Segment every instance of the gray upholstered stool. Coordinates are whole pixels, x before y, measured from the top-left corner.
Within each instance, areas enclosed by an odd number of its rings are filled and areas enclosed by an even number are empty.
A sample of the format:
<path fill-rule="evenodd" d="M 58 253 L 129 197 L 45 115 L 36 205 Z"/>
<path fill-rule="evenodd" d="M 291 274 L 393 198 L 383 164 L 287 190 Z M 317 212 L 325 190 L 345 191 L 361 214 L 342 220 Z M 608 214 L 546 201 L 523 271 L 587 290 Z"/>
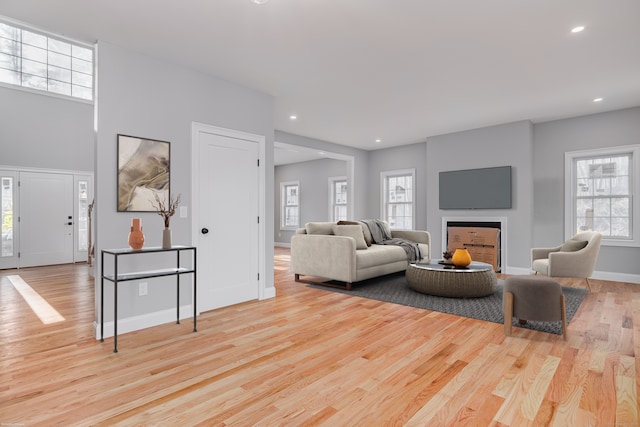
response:
<path fill-rule="evenodd" d="M 566 341 L 566 320 L 565 299 L 560 284 L 549 277 L 520 275 L 508 277 L 505 281 L 503 294 L 505 335 L 511 336 L 512 324 L 513 317 L 523 320 L 546 321 L 562 321 L 563 337 Z"/>

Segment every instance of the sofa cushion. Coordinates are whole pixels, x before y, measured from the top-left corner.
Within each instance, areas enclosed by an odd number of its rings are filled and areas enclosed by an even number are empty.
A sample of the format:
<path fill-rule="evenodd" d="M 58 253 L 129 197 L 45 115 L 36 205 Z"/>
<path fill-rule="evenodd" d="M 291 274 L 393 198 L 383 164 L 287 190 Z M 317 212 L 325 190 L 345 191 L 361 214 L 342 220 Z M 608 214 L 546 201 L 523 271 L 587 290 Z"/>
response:
<path fill-rule="evenodd" d="M 571 239 L 567 241 L 562 245 L 560 250 L 563 252 L 573 252 L 578 251 L 582 249 L 587 245 L 588 241 L 584 241 Z"/>
<path fill-rule="evenodd" d="M 407 262 L 407 255 L 403 248 L 399 246 L 389 245 L 380 245 L 374 244 L 365 251 L 356 251 L 356 261 L 357 269 L 359 270 L 400 261 Z"/>
<path fill-rule="evenodd" d="M 369 229 L 367 225 L 365 223 L 358 221 L 353 221 L 341 220 L 336 223 L 339 225 L 357 225 L 361 226 L 364 238 L 365 241 L 367 246 L 371 246 L 372 242 L 371 234 Z"/>
<path fill-rule="evenodd" d="M 364 238 L 362 228 L 359 224 L 355 225 L 335 225 L 333 228 L 334 234 L 340 236 L 345 236 L 354 238 L 356 243 L 356 250 L 367 249 L 367 245 Z"/>
<path fill-rule="evenodd" d="M 326 235 L 330 235 L 334 234 L 333 227 L 337 224 L 334 222 L 309 222 L 305 224 L 305 227 L 307 234 Z"/>

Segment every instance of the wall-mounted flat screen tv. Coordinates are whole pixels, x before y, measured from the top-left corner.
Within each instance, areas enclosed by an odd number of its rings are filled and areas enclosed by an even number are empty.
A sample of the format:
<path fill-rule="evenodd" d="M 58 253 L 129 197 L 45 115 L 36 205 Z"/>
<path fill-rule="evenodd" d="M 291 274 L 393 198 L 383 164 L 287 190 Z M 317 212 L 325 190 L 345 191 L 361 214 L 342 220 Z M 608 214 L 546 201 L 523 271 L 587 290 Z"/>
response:
<path fill-rule="evenodd" d="M 443 210 L 452 209 L 510 209 L 512 205 L 512 175 L 511 166 L 503 166 L 468 170 L 444 171 L 439 173 L 439 208 Z"/>

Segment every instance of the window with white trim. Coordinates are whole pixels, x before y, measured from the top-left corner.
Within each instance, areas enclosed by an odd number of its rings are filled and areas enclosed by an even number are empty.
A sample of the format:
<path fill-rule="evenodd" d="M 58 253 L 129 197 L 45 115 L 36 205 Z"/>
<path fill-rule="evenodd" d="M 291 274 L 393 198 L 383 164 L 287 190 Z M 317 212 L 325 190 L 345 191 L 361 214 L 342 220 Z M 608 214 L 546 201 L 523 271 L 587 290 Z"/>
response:
<path fill-rule="evenodd" d="M 31 90 L 36 90 L 86 100 L 93 100 L 93 88 L 94 84 L 93 73 L 94 68 L 93 63 L 94 52 L 92 48 L 60 37 L 55 37 L 46 33 L 22 27 L 2 20 L 0 24 L 0 83 L 19 86 Z"/>
<path fill-rule="evenodd" d="M 569 152 L 565 153 L 565 193 L 567 197 L 565 209 L 565 237 L 569 238 L 579 232 L 593 230 L 603 234 L 603 244 L 617 246 L 640 246 L 640 210 L 638 193 L 640 186 L 640 145 L 631 146 Z"/>
<path fill-rule="evenodd" d="M 381 218 L 387 221 L 392 229 L 409 230 L 415 228 L 415 169 L 406 169 L 391 171 L 381 172 L 381 197 L 382 203 L 381 214 Z"/>
<path fill-rule="evenodd" d="M 330 215 L 331 221 L 347 220 L 347 177 L 329 177 L 329 183 L 330 189 L 329 193 L 330 197 Z"/>
<path fill-rule="evenodd" d="M 281 188 L 281 230 L 295 230 L 299 227 L 300 197 L 300 185 L 298 181 L 293 182 L 281 182 L 280 186 Z"/>

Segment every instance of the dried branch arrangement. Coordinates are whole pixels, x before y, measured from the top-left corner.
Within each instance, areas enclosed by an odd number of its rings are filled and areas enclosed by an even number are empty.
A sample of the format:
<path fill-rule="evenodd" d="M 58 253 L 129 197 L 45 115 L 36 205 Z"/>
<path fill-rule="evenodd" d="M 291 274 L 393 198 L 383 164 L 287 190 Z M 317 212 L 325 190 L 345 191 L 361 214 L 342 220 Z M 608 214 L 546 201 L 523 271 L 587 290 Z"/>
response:
<path fill-rule="evenodd" d="M 155 202 L 151 201 L 152 206 L 155 208 L 158 214 L 163 217 L 165 228 L 169 228 L 170 224 L 170 218 L 175 214 L 176 210 L 180 203 L 181 195 L 180 193 L 174 201 L 173 197 L 170 197 L 168 202 L 166 199 L 161 200 L 158 194 L 154 194 Z"/>

